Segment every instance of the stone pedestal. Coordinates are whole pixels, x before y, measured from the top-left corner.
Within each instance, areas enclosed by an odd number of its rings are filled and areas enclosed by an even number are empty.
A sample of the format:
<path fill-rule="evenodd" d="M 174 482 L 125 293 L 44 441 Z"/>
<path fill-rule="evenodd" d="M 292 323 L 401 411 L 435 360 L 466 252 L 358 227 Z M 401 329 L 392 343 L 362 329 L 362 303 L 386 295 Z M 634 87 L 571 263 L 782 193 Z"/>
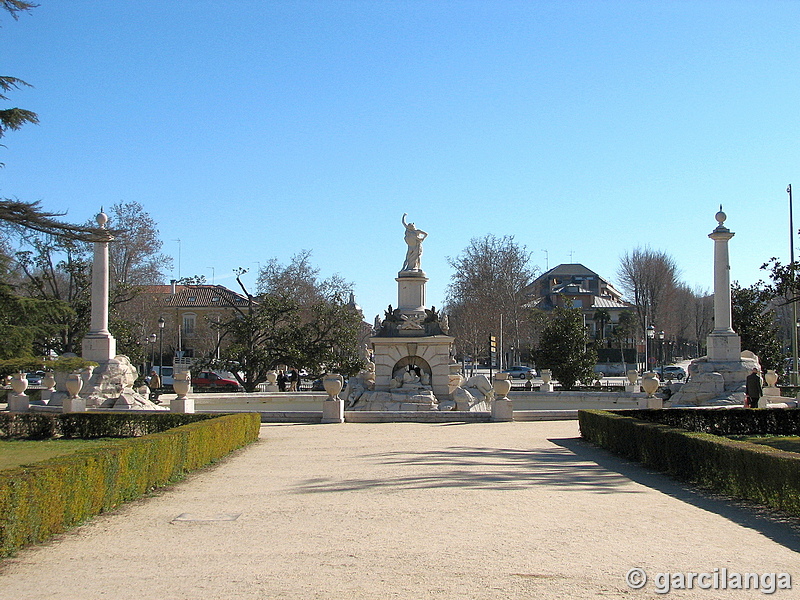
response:
<path fill-rule="evenodd" d="M 507 398 L 503 398 L 501 399 L 496 399 L 492 402 L 491 419 L 494 422 L 509 422 L 513 421 L 513 401 Z"/>
<path fill-rule="evenodd" d="M 182 398 L 175 398 L 170 401 L 170 411 L 178 413 L 195 413 L 195 402 L 194 398 L 188 397 L 184 397 Z"/>
<path fill-rule="evenodd" d="M 86 412 L 86 399 L 81 397 L 75 397 L 73 398 L 65 398 L 62 403 L 62 412 L 65 413 L 82 412 Z"/>
<path fill-rule="evenodd" d="M 658 397 L 652 396 L 654 397 L 648 397 L 640 398 L 638 402 L 638 408 L 643 409 L 659 409 L 663 408 L 663 399 Z"/>
<path fill-rule="evenodd" d="M 322 422 L 323 424 L 334 423 L 344 423 L 344 401 L 340 399 L 330 399 L 323 402 L 323 409 Z"/>
<path fill-rule="evenodd" d="M 425 314 L 426 290 L 426 284 L 428 280 L 423 271 L 419 270 L 417 271 L 400 271 L 396 280 L 398 283 L 398 308 L 403 315 Z"/>
<path fill-rule="evenodd" d="M 9 392 L 7 400 L 8 405 L 7 406 L 9 412 L 28 412 L 30 407 L 30 399 L 25 393 L 18 394 Z"/>
<path fill-rule="evenodd" d="M 716 362 L 720 362 L 739 361 L 741 354 L 741 343 L 740 338 L 736 333 L 721 331 L 723 332 L 713 331 L 707 338 L 708 360 Z"/>
<path fill-rule="evenodd" d="M 554 391 L 554 384 L 551 382 L 545 382 L 547 383 L 542 383 L 539 389 L 540 392 L 544 392 L 551 393 Z"/>

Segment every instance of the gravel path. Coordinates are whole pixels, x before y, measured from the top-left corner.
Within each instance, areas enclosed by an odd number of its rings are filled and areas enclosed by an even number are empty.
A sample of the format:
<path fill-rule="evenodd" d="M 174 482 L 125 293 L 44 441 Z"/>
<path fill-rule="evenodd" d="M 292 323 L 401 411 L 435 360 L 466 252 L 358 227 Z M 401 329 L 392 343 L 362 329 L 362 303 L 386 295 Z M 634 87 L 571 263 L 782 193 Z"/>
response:
<path fill-rule="evenodd" d="M 793 525 L 721 499 L 714 499 L 580 442 L 576 421 L 472 424 L 418 424 L 264 425 L 259 443 L 165 491 L 102 516 L 46 545 L 26 550 L 0 564 L 0 597 L 9 599 L 116 600 L 226 599 L 408 599 L 657 598 L 655 577 L 658 572 L 789 572 L 800 590 L 800 536 Z M 765 598 L 761 591 L 697 589 L 672 592 L 680 598 Z M 643 590 L 631 590 L 624 576 L 633 567 L 643 567 L 651 578 Z M 778 590 L 772 598 L 797 598 L 797 592 Z"/>

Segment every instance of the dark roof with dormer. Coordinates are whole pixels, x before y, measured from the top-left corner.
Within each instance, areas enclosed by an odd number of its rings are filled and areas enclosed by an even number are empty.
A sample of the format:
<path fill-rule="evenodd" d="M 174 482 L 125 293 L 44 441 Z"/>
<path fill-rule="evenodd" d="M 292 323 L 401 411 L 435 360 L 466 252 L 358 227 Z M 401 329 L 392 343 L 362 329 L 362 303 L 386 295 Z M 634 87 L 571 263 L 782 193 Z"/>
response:
<path fill-rule="evenodd" d="M 172 307 L 188 308 L 192 307 L 203 308 L 230 308 L 231 306 L 244 307 L 248 305 L 247 297 L 220 285 L 175 285 L 173 294 L 173 285 L 164 285 L 146 286 L 146 292 L 163 297 L 163 303 Z"/>

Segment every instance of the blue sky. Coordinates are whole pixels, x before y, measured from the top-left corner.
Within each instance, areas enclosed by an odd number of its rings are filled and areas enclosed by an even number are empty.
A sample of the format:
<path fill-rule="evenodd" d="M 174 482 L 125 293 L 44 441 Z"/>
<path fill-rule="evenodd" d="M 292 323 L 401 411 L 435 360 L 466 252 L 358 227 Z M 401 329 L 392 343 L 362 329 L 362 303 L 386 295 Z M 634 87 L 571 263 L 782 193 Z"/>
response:
<path fill-rule="evenodd" d="M 424 245 L 423 268 L 429 274 L 428 302 L 440 307 L 451 272 L 446 258 L 458 255 L 473 237 L 511 235 L 532 253 L 532 262 L 542 270 L 564 262 L 580 262 L 614 282 L 621 254 L 645 244 L 673 255 L 687 283 L 711 290 L 714 214 L 722 203 L 735 236 L 731 243 L 732 278 L 748 286 L 764 275 L 758 267 L 773 255 L 788 259 L 788 183 L 799 185 L 800 61 L 799 2 L 614 2 L 236 1 L 189 0 L 121 2 L 40 0 L 41 6 L 16 21 L 0 15 L 0 73 L 20 77 L 36 87 L 12 93 L 13 104 L 39 112 L 41 123 L 7 135 L 0 151 L 0 195 L 40 202 L 79 223 L 91 218 L 102 205 L 138 200 L 159 224 L 165 252 L 178 259 L 182 276 L 201 274 L 233 288 L 232 269 L 249 267 L 252 287 L 260 263 L 310 249 L 323 277 L 337 272 L 352 283 L 367 320 L 398 300 L 395 278 L 405 255 L 401 214 L 430 234 Z"/>

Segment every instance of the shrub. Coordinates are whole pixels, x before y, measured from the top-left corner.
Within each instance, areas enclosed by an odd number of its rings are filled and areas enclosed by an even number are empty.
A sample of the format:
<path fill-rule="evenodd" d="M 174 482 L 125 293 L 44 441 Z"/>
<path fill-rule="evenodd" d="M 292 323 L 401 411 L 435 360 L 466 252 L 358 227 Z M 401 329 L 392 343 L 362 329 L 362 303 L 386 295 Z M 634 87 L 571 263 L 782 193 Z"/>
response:
<path fill-rule="evenodd" d="M 800 516 L 800 455 L 749 442 L 732 440 L 707 433 L 688 431 L 668 425 L 641 420 L 627 415 L 647 413 L 655 419 L 654 413 L 669 413 L 674 411 L 624 411 L 613 412 L 580 410 L 578 414 L 582 437 L 614 453 L 677 477 L 729 495 L 750 500 Z M 733 411 L 695 411 L 690 412 L 728 413 Z M 769 412 L 765 411 L 741 411 L 746 412 Z"/>
<path fill-rule="evenodd" d="M 121 503 L 141 496 L 150 490 L 177 480 L 186 473 L 214 461 L 235 449 L 257 440 L 261 416 L 257 413 L 240 413 L 201 420 L 159 433 L 124 440 L 110 440 L 108 444 L 41 462 L 33 465 L 0 471 L 0 556 L 8 555 L 24 545 L 43 541 L 92 516 L 111 509 Z"/>

